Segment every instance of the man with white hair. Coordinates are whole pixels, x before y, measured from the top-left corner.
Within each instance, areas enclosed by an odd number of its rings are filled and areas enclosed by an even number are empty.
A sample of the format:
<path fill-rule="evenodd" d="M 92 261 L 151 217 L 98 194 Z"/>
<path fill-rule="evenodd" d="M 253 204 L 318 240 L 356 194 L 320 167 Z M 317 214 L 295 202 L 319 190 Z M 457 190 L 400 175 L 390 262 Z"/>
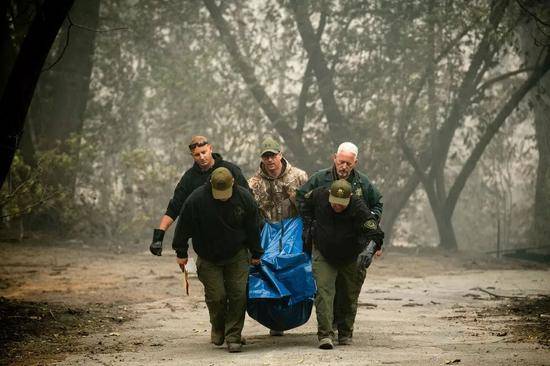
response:
<path fill-rule="evenodd" d="M 352 187 L 352 193 L 357 196 L 362 197 L 367 206 L 379 222 L 382 215 L 383 205 L 381 201 L 382 196 L 378 190 L 372 185 L 367 175 L 355 169 L 358 161 L 358 147 L 354 144 L 350 142 L 345 142 L 340 144 L 336 153 L 333 158 L 334 164 L 331 168 L 321 170 L 312 175 L 308 181 L 296 191 L 296 199 L 298 204 L 303 203 L 303 198 L 306 193 L 311 191 L 316 188 L 322 186 L 328 189 L 334 180 L 343 179 L 348 181 Z"/>
<path fill-rule="evenodd" d="M 343 179 L 350 183 L 352 195 L 357 197 L 361 197 L 377 222 L 379 223 L 382 215 L 383 205 L 381 201 L 382 196 L 370 181 L 367 175 L 355 169 L 358 161 L 358 147 L 354 144 L 350 142 L 345 142 L 340 144 L 333 159 L 334 165 L 329 168 L 321 170 L 313 174 L 307 182 L 296 191 L 296 200 L 299 210 L 302 211 L 305 204 L 305 195 L 319 187 L 324 187 L 329 190 L 333 182 L 338 180 Z M 334 300 L 334 327 L 339 331 L 339 335 L 340 344 L 347 344 L 350 340 L 347 334 L 340 334 L 346 314 L 343 313 L 341 304 L 345 301 L 337 296 Z M 313 232 L 315 225 L 311 222 L 304 221 L 303 235 L 304 241 L 304 247 L 310 247 L 315 245 L 312 239 L 316 236 Z M 336 284 L 337 287 L 346 285 L 337 277 Z M 376 253 L 377 257 L 381 255 L 381 249 L 379 248 Z"/>

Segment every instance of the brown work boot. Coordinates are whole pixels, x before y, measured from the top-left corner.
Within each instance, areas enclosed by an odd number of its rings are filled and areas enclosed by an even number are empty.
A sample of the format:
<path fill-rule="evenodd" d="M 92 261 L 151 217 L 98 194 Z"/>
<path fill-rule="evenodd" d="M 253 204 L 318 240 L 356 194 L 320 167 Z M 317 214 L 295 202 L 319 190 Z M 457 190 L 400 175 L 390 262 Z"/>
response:
<path fill-rule="evenodd" d="M 219 346 L 223 345 L 225 339 L 223 330 L 215 330 L 213 327 L 211 330 L 211 343 L 215 344 L 213 345 Z"/>
<path fill-rule="evenodd" d="M 353 342 L 351 337 L 339 337 L 338 340 L 338 344 L 341 345 L 351 345 Z"/>
<path fill-rule="evenodd" d="M 330 350 L 334 348 L 333 342 L 331 338 L 323 338 L 319 340 L 319 348 L 322 349 L 326 350 Z"/>
<path fill-rule="evenodd" d="M 233 353 L 242 352 L 242 344 L 240 343 L 227 343 L 227 346 L 228 352 Z"/>

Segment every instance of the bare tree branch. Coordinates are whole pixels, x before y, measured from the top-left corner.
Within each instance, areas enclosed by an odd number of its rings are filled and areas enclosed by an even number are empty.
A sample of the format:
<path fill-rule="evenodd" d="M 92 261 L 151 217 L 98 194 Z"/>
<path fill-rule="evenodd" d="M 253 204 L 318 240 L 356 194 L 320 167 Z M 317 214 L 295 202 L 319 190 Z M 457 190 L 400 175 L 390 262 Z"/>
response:
<path fill-rule="evenodd" d="M 231 31 L 230 26 L 224 18 L 220 10 L 216 5 L 214 0 L 203 0 L 211 16 L 212 21 L 218 30 L 221 39 L 233 61 L 233 65 L 236 70 L 243 78 L 253 96 L 276 130 L 283 138 L 287 144 L 290 150 L 294 152 L 296 158 L 304 165 L 311 166 L 312 162 L 301 140 L 301 135 L 296 134 L 289 124 L 285 116 L 280 112 L 259 81 L 255 76 L 254 69 L 247 61 L 242 54 Z"/>
<path fill-rule="evenodd" d="M 304 1 L 292 0 L 290 4 L 295 16 L 296 23 L 304 45 L 312 64 L 318 85 L 324 112 L 326 115 L 334 146 L 338 143 L 349 139 L 349 124 L 346 117 L 342 114 L 337 104 L 335 96 L 335 85 L 333 79 L 332 74 L 328 68 L 326 60 L 312 26 L 308 12 L 308 3 Z"/>
<path fill-rule="evenodd" d="M 480 94 L 486 89 L 492 85 L 501 81 L 502 81 L 519 74 L 535 70 L 535 67 L 525 67 L 527 68 L 523 68 L 505 73 L 495 77 L 486 81 L 478 87 L 476 93 Z"/>
<path fill-rule="evenodd" d="M 297 109 L 296 112 L 296 116 L 297 122 L 296 131 L 301 135 L 303 132 L 305 121 L 307 102 L 307 98 L 309 89 L 313 81 L 313 71 L 312 60 L 308 57 L 308 62 L 304 74 L 301 91 L 299 96 Z M 326 12 L 322 12 L 318 27 L 316 34 L 318 40 L 320 39 L 325 27 L 326 23 Z"/>
<path fill-rule="evenodd" d="M 522 9 L 524 11 L 533 18 L 534 18 L 536 22 L 548 27 L 550 27 L 550 23 L 544 21 L 533 12 L 528 9 L 520 0 L 515 0 Z"/>
<path fill-rule="evenodd" d="M 550 69 L 550 52 L 547 52 L 547 55 L 541 66 L 537 68 L 523 84 L 517 89 L 506 103 L 500 110 L 496 117 L 489 125 L 463 166 L 459 174 L 455 180 L 449 192 L 446 204 L 452 211 L 455 207 L 461 192 L 465 185 L 468 178 L 471 174 L 489 143 L 512 112 L 523 98 L 538 82 Z"/>

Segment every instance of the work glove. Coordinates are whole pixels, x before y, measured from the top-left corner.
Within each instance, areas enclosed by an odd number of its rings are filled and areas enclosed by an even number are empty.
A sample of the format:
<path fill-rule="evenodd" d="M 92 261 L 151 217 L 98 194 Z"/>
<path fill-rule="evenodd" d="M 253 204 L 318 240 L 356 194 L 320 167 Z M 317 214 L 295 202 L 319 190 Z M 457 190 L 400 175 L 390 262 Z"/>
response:
<path fill-rule="evenodd" d="M 373 256 L 376 251 L 377 244 L 373 241 L 371 240 L 363 251 L 359 253 L 358 257 L 357 258 L 357 266 L 360 268 L 368 268 L 370 265 L 372 261 Z"/>
<path fill-rule="evenodd" d="M 152 254 L 159 256 L 161 256 L 162 248 L 162 243 L 165 232 L 164 230 L 158 229 L 154 229 L 153 239 L 151 244 L 150 245 L 150 250 Z"/>

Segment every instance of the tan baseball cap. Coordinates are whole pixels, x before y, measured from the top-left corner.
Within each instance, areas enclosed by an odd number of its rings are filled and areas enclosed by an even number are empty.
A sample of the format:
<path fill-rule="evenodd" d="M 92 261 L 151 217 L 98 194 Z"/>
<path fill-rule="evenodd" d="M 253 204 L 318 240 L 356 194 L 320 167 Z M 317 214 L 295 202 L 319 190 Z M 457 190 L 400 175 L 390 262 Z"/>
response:
<path fill-rule="evenodd" d="M 281 146 L 277 141 L 270 137 L 268 137 L 262 141 L 260 152 L 261 156 L 268 152 L 272 153 L 277 154 L 282 151 L 281 150 Z"/>
<path fill-rule="evenodd" d="M 344 179 L 340 179 L 333 182 L 330 188 L 329 202 L 335 204 L 339 204 L 345 206 L 349 205 L 351 194 L 351 184 Z"/>
<path fill-rule="evenodd" d="M 233 177 L 231 173 L 226 167 L 220 167 L 215 169 L 212 173 L 210 178 L 212 189 L 212 194 L 214 199 L 223 200 L 229 199 L 232 195 Z"/>

